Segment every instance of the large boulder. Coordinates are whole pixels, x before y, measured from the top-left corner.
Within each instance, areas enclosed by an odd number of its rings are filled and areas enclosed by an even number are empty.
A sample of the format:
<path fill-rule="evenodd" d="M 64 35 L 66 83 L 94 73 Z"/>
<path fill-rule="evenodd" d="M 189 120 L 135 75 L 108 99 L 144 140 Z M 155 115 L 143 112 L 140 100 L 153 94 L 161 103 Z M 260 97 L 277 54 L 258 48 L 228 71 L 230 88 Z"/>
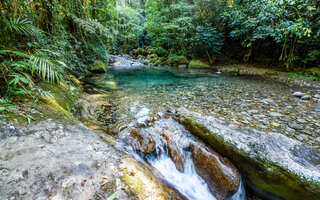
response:
<path fill-rule="evenodd" d="M 241 127 L 216 118 L 211 116 L 207 116 L 181 108 L 175 118 L 179 122 L 187 128 L 192 133 L 209 145 L 222 155 L 228 158 L 232 163 L 236 165 L 241 172 L 245 181 L 256 193 L 265 198 L 270 199 L 286 199 L 290 200 L 309 199 L 320 199 L 320 153 L 312 148 L 304 146 L 301 142 L 292 139 L 278 133 L 266 133 L 247 128 Z"/>
<path fill-rule="evenodd" d="M 205 146 L 198 143 L 191 144 L 192 157 L 195 167 L 197 174 L 205 180 L 209 187 L 210 191 L 214 194 L 217 199 L 227 199 L 237 192 L 240 185 L 240 176 L 237 170 L 233 165 L 218 154 Z"/>
<path fill-rule="evenodd" d="M 198 68 L 203 69 L 210 68 L 210 65 L 207 64 L 201 61 L 197 60 L 193 60 L 189 63 L 188 67 L 191 68 Z"/>
<path fill-rule="evenodd" d="M 188 61 L 186 57 L 184 56 L 182 56 L 172 55 L 168 57 L 169 64 L 172 65 L 177 66 L 185 64 L 188 64 Z"/>

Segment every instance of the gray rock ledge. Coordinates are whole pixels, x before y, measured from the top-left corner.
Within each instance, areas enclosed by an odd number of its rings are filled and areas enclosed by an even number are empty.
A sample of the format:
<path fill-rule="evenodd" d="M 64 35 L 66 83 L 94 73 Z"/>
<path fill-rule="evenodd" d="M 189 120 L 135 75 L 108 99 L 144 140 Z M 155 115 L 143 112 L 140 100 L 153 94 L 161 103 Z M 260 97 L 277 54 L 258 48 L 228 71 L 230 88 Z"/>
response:
<path fill-rule="evenodd" d="M 257 191 L 266 191 L 265 194 L 272 194 L 281 198 L 279 199 L 288 199 L 292 200 L 299 199 L 320 199 L 320 153 L 317 151 L 305 146 L 300 142 L 277 133 L 266 133 L 235 125 L 211 116 L 207 116 L 194 112 L 188 110 L 184 108 L 180 108 L 174 118 L 183 125 L 193 134 L 212 147 L 221 154 L 229 159 L 237 166 L 248 183 Z"/>

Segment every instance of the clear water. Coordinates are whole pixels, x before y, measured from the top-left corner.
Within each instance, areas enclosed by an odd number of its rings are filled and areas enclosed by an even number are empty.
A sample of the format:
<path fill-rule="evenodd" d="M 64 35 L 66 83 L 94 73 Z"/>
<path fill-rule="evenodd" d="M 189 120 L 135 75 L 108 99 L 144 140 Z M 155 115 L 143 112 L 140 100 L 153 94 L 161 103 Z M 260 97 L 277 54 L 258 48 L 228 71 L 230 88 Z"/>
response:
<path fill-rule="evenodd" d="M 217 200 L 211 193 L 206 183 L 202 178 L 197 175 L 192 159 L 188 156 L 185 164 L 185 168 L 184 172 L 181 172 L 176 169 L 175 165 L 168 155 L 164 154 L 160 154 L 162 155 L 155 159 L 153 158 L 148 160 L 152 165 L 154 167 L 162 174 L 169 183 L 173 184 L 178 191 L 185 195 L 188 199 L 193 200 Z"/>
<path fill-rule="evenodd" d="M 292 96 L 292 93 L 299 91 L 314 95 L 317 91 L 310 89 L 293 86 L 280 82 L 256 76 L 246 77 L 240 77 L 221 75 L 217 75 L 211 72 L 205 71 L 192 71 L 167 68 L 141 67 L 116 67 L 108 72 L 106 75 L 97 75 L 87 80 L 90 84 L 88 84 L 87 91 L 93 93 L 105 93 L 110 95 L 109 99 L 115 103 L 117 112 L 115 121 L 123 120 L 131 106 L 136 102 L 140 102 L 150 109 L 152 113 L 174 108 L 185 107 L 190 110 L 222 118 L 243 126 L 247 126 L 265 132 L 277 132 L 291 137 L 300 133 L 295 130 L 288 128 L 289 123 L 301 118 L 314 123 L 310 123 L 306 125 L 306 130 L 320 130 L 319 123 L 316 122 L 319 120 L 319 103 L 313 100 L 306 102 Z M 312 132 L 305 135 L 310 139 L 308 145 L 312 145 Z M 285 116 L 277 117 L 268 113 L 277 112 Z M 274 126 L 272 122 L 276 122 L 280 126 Z M 92 86 L 93 84 L 96 90 L 92 90 Z"/>

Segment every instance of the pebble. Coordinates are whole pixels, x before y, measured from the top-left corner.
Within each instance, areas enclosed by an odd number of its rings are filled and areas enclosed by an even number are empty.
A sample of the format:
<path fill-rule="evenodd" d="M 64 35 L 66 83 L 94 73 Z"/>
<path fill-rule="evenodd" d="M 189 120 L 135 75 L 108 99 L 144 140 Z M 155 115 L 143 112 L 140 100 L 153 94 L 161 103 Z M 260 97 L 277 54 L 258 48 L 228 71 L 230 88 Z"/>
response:
<path fill-rule="evenodd" d="M 289 123 L 288 126 L 293 129 L 298 130 L 302 130 L 304 128 L 303 125 L 298 124 L 294 122 L 293 123 Z"/>
<path fill-rule="evenodd" d="M 275 102 L 271 99 L 264 99 L 259 102 L 261 102 L 266 104 L 273 103 Z"/>
<path fill-rule="evenodd" d="M 271 122 L 271 126 L 272 125 L 276 127 L 280 127 L 280 124 L 275 122 Z"/>
<path fill-rule="evenodd" d="M 295 135 L 295 138 L 300 141 L 303 141 L 303 138 L 301 136 L 297 135 Z"/>
<path fill-rule="evenodd" d="M 301 98 L 302 97 L 306 94 L 301 92 L 298 91 L 298 92 L 293 93 L 292 96 L 299 97 Z"/>
<path fill-rule="evenodd" d="M 273 117 L 282 117 L 285 115 L 275 112 L 270 112 L 269 115 Z"/>
<path fill-rule="evenodd" d="M 308 123 L 306 120 L 302 119 L 297 119 L 297 122 L 305 124 L 306 123 Z"/>
<path fill-rule="evenodd" d="M 260 112 L 257 110 L 248 110 L 248 113 L 251 114 L 256 114 Z"/>
<path fill-rule="evenodd" d="M 300 98 L 303 100 L 310 100 L 311 98 L 311 96 L 307 95 L 305 95 Z"/>

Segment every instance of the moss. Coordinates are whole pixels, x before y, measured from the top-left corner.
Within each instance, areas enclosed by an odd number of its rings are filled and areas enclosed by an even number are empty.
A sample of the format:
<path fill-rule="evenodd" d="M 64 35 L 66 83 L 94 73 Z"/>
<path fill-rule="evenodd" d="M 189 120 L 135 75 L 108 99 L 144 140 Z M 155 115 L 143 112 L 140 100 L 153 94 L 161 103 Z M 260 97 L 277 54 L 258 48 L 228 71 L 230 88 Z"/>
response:
<path fill-rule="evenodd" d="M 133 53 L 136 55 L 141 55 L 146 56 L 148 54 L 147 50 L 146 50 L 142 48 L 137 48 L 136 51 L 135 49 Z"/>
<path fill-rule="evenodd" d="M 159 58 L 158 57 L 156 54 L 152 54 L 148 56 L 147 59 L 150 60 L 151 63 L 153 64 L 157 62 Z"/>
<path fill-rule="evenodd" d="M 126 183 L 127 187 L 128 185 L 131 191 L 132 190 L 133 193 L 137 195 L 135 196 L 141 196 L 144 192 L 144 185 L 142 181 L 140 179 L 130 175 L 126 173 L 124 173 L 124 175 L 120 177 L 121 180 Z"/>
<path fill-rule="evenodd" d="M 193 60 L 189 63 L 188 67 L 191 68 L 210 68 L 210 65 L 207 64 L 197 60 Z"/>
<path fill-rule="evenodd" d="M 226 143 L 223 139 L 215 134 L 210 132 L 207 128 L 187 117 L 176 116 L 175 119 L 185 126 L 190 132 L 209 145 L 222 155 L 226 157 L 238 167 L 246 179 L 257 188 L 283 198 L 292 200 L 307 199 L 320 199 L 320 189 L 319 185 L 305 179 L 297 176 L 294 174 L 289 172 L 281 167 L 269 162 L 253 159 L 248 156 L 243 152 L 239 151 L 230 144 Z"/>
<path fill-rule="evenodd" d="M 123 174 L 120 178 L 138 198 L 138 199 L 145 200 L 166 200 L 168 199 L 167 194 L 162 186 L 158 181 L 157 179 L 147 167 L 139 163 L 133 159 L 129 158 L 124 161 L 125 165 L 124 163 L 122 170 Z"/>
<path fill-rule="evenodd" d="M 107 71 L 107 69 L 106 64 L 101 61 L 96 61 L 90 70 L 91 71 L 95 73 L 103 73 Z"/>
<path fill-rule="evenodd" d="M 187 58 L 184 56 L 170 55 L 168 58 L 169 64 L 172 65 L 178 66 L 183 64 L 187 64 L 188 62 Z"/>
<path fill-rule="evenodd" d="M 314 67 L 307 70 L 307 72 L 308 72 L 315 75 L 320 75 L 320 68 Z"/>
<path fill-rule="evenodd" d="M 282 74 L 279 72 L 272 71 L 268 71 L 264 73 L 264 75 L 271 76 L 277 76 Z"/>

